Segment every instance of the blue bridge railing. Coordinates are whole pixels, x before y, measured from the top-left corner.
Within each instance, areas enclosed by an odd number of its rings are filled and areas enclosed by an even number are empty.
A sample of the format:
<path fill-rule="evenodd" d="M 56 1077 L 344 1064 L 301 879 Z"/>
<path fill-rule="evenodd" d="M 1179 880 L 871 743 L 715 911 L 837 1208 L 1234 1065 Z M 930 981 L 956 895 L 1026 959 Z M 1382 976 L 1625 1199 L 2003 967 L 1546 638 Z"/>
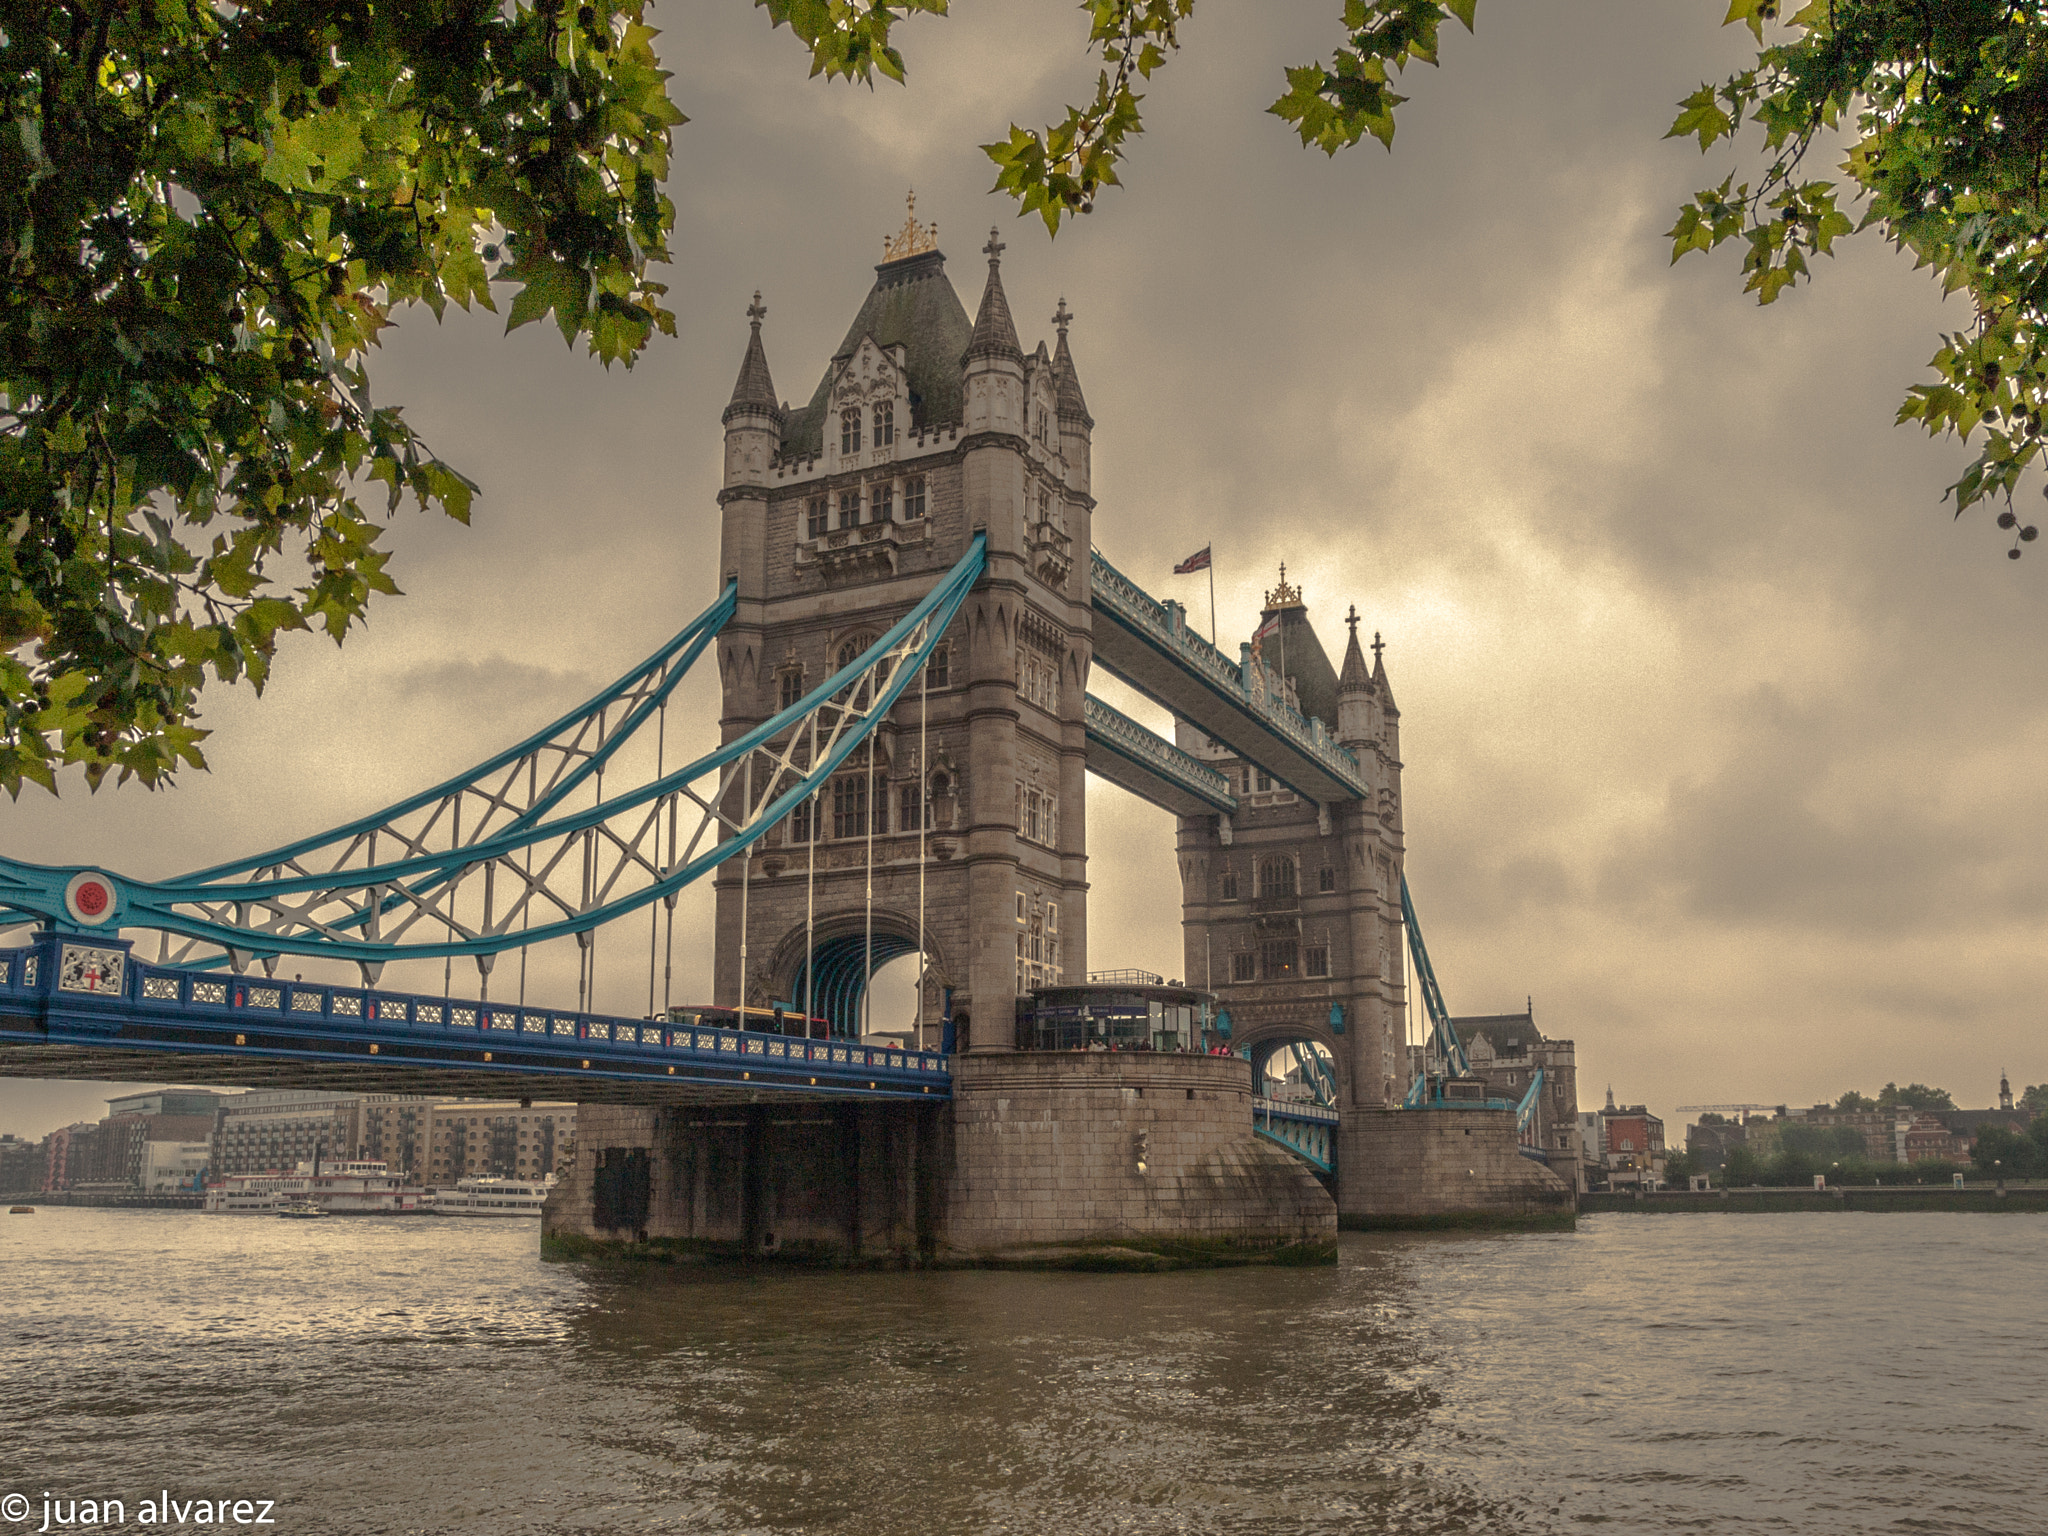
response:
<path fill-rule="evenodd" d="M 951 1095 L 950 1063 L 944 1054 L 707 1026 L 682 1020 L 640 1018 L 150 965 L 105 940 L 57 933 L 25 948 L 0 950 L 0 1047 L 45 1044 L 192 1055 L 271 1056 L 423 1068 L 442 1068 L 575 1078 L 674 1077 L 679 1084 L 717 1083 L 894 1097 Z"/>

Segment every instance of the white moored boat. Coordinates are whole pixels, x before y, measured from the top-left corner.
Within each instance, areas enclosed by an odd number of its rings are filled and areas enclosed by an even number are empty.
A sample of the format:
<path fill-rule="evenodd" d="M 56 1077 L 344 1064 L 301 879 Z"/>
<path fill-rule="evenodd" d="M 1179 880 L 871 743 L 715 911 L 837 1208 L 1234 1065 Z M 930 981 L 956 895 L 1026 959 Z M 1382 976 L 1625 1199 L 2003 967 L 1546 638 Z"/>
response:
<path fill-rule="evenodd" d="M 481 1177 L 460 1179 L 454 1188 L 438 1190 L 432 1197 L 432 1211 L 442 1215 L 482 1217 L 540 1217 L 545 1199 L 555 1185 L 552 1176 L 542 1181 Z"/>
<path fill-rule="evenodd" d="M 326 1215 L 395 1214 L 415 1213 L 423 1209 L 422 1190 L 391 1174 L 385 1162 L 370 1160 L 332 1161 L 319 1159 L 300 1163 L 296 1171 L 232 1175 L 206 1185 L 203 1209 L 211 1213 L 276 1214 L 288 1205 L 312 1205 Z"/>

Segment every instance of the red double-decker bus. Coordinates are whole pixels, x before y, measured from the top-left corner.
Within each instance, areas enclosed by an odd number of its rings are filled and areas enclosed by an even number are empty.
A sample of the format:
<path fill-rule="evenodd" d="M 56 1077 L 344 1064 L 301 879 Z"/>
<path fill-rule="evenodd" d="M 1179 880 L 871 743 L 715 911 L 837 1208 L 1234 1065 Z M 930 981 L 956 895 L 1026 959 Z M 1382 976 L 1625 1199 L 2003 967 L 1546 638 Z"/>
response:
<path fill-rule="evenodd" d="M 814 1039 L 831 1039 L 831 1021 L 821 1016 L 806 1017 L 800 1010 L 750 1005 L 742 1007 L 696 1006 L 672 1007 L 665 1016 L 667 1022 L 686 1026 L 731 1029 Z"/>

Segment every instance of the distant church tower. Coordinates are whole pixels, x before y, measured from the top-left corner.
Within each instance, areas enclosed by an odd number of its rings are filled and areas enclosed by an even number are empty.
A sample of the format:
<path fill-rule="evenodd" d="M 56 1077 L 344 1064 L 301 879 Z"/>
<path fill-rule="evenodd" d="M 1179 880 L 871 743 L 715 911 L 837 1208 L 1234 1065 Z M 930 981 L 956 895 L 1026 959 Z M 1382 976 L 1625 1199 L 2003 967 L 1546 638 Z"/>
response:
<path fill-rule="evenodd" d="M 947 275 L 934 228 L 917 223 L 913 206 L 901 232 L 888 240 L 871 288 L 806 406 L 777 404 L 764 347 L 758 294 L 740 373 L 726 413 L 721 572 L 738 584 L 738 609 L 720 638 L 724 740 L 744 734 L 864 651 L 986 532 L 988 567 L 932 659 L 923 690 L 914 682 L 866 748 L 854 754 L 807 814 L 792 815 L 744 860 L 729 860 L 717 874 L 717 1003 L 804 1003 L 854 1031 L 870 971 L 917 948 L 921 873 L 928 982 L 922 1015 L 932 1044 L 947 997 L 967 1049 L 1013 1049 L 1015 997 L 1029 988 L 1086 975 L 1086 877 L 1083 695 L 1092 654 L 1087 555 L 1091 540 L 1090 419 L 1068 347 L 1069 312 L 1059 304 L 1056 349 L 1023 351 L 1000 275 L 1001 242 L 991 230 L 984 290 L 972 324 Z M 874 1028 L 902 1028 L 910 1019 L 873 1019 Z"/>
<path fill-rule="evenodd" d="M 1999 1109 L 2004 1110 L 2010 1110 L 2014 1108 L 2014 1102 L 2009 1079 L 2002 1068 L 1999 1089 Z"/>
<path fill-rule="evenodd" d="M 1267 592 L 1258 634 L 1242 650 L 1306 718 L 1318 719 L 1357 760 L 1371 790 L 1365 798 L 1320 804 L 1308 800 L 1183 722 L 1177 728 L 1177 745 L 1226 773 L 1240 807 L 1235 817 L 1182 817 L 1178 838 L 1184 897 L 1184 959 L 1189 983 L 1215 992 L 1232 1022 L 1232 1044 L 1253 1053 L 1290 1040 L 1320 1043 L 1335 1059 L 1346 1104 L 1369 1107 L 1400 1102 L 1408 1080 L 1404 932 L 1399 890 L 1404 862 L 1400 785 L 1399 719 L 1376 637 L 1372 669 L 1363 660 L 1355 608 L 1341 672 L 1331 667 L 1298 588 L 1287 581 L 1283 565 L 1278 586 Z"/>

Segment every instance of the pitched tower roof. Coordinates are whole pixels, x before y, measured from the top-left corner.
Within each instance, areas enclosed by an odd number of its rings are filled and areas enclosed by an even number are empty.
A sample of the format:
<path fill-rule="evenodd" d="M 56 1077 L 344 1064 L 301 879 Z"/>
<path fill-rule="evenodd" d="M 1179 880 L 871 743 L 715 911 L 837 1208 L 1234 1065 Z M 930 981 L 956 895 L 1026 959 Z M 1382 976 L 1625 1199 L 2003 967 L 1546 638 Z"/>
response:
<path fill-rule="evenodd" d="M 971 327 L 964 306 L 947 277 L 943 252 L 921 243 L 914 253 L 877 264 L 875 281 L 807 405 L 792 417 L 783 434 L 782 453 L 787 457 L 821 452 L 829 391 L 838 365 L 856 352 L 863 337 L 871 337 L 881 347 L 903 346 L 912 411 L 912 430 L 962 420 L 961 356 L 970 341 Z"/>
<path fill-rule="evenodd" d="M 1000 253 L 1006 248 L 999 238 L 999 231 L 992 226 L 989 243 L 983 248 L 989 259 L 989 273 L 972 334 L 962 360 L 983 356 L 1004 357 L 1022 361 L 1023 355 L 999 273 Z"/>
<path fill-rule="evenodd" d="M 1331 730 L 1336 730 L 1338 678 L 1309 620 L 1301 591 L 1285 581 L 1285 566 L 1281 566 L 1279 586 L 1266 592 L 1261 625 L 1277 616 L 1280 625 L 1277 637 L 1262 647 L 1262 656 L 1273 669 L 1294 683 L 1302 715 L 1322 719 Z"/>
<path fill-rule="evenodd" d="M 760 409 L 773 414 L 779 409 L 761 337 L 761 325 L 766 313 L 758 289 L 747 311 L 751 324 L 751 335 L 731 399 L 725 413 L 728 422 L 736 412 L 747 409 Z"/>

